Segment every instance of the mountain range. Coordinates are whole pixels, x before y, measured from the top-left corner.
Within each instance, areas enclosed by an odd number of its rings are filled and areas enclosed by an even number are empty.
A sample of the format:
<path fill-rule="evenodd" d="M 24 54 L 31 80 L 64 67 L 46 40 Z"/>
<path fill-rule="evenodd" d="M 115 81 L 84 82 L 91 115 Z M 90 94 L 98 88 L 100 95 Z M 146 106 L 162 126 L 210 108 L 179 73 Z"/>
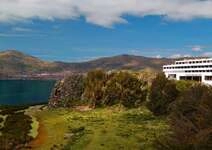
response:
<path fill-rule="evenodd" d="M 163 58 L 153 58 L 141 56 L 127 55 L 121 55 L 110 57 L 105 57 L 85 62 L 69 63 L 71 62 L 50 62 L 42 60 L 36 57 L 31 56 L 15 50 L 8 50 L 0 52 L 0 77 L 4 78 L 27 77 L 32 77 L 53 76 L 57 76 L 55 77 L 63 76 L 68 73 L 84 73 L 90 70 L 96 69 L 113 70 L 118 70 L 122 69 L 129 70 L 135 70 L 152 69 L 158 71 L 162 70 L 162 65 L 172 63 L 175 59 Z"/>

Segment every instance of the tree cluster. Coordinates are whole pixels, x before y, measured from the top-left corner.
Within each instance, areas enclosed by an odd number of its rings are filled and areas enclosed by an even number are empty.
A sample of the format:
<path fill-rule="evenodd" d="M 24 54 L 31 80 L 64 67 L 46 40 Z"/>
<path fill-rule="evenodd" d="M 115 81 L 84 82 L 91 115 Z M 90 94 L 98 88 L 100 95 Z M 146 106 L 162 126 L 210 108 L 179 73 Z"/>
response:
<path fill-rule="evenodd" d="M 212 93 L 212 88 L 204 85 L 195 85 L 183 93 L 177 100 L 177 101 L 172 104 L 172 108 L 171 112 L 169 116 L 169 121 L 171 129 L 173 133 L 169 140 L 171 145 L 170 146 L 171 148 L 186 149 L 212 149 Z"/>
<path fill-rule="evenodd" d="M 169 107 L 171 103 L 175 101 L 179 93 L 178 89 L 177 91 L 176 83 L 173 81 L 167 79 L 164 74 L 161 73 L 156 76 L 156 77 L 153 81 L 151 87 L 150 86 L 149 98 L 147 103 L 147 107 L 156 115 L 167 115 L 169 111 Z"/>
<path fill-rule="evenodd" d="M 188 81 L 173 81 L 166 79 L 165 74 L 158 74 L 156 78 L 153 81 L 151 86 L 148 100 L 147 105 L 150 110 L 156 115 L 163 115 L 167 116 L 170 128 L 171 134 L 166 136 L 165 138 L 158 139 L 157 144 L 158 149 L 174 149 L 191 150 L 202 149 L 206 150 L 208 149 L 212 149 L 212 91 L 212 87 L 207 86 L 199 83 Z"/>
<path fill-rule="evenodd" d="M 81 75 L 72 75 L 57 83 L 53 91 L 49 102 L 49 106 L 54 107 L 71 107 L 82 104 L 82 102 L 93 107 L 112 106 L 112 105 L 121 104 L 125 106 L 130 108 L 140 106 L 142 102 L 146 101 L 147 91 L 147 82 L 144 81 L 137 78 L 137 76 L 131 73 L 125 72 L 114 72 L 108 73 L 101 70 L 95 70 L 88 72 L 85 76 Z"/>
<path fill-rule="evenodd" d="M 125 106 L 130 108 L 139 106 L 143 102 L 146 100 L 147 90 L 147 83 L 140 80 L 135 76 L 132 74 L 127 72 L 123 72 L 105 73 L 104 71 L 100 70 L 94 70 L 96 71 L 89 72 L 86 78 L 85 85 L 84 99 L 89 99 L 94 107 L 101 106 L 111 106 L 117 104 L 121 104 Z"/>

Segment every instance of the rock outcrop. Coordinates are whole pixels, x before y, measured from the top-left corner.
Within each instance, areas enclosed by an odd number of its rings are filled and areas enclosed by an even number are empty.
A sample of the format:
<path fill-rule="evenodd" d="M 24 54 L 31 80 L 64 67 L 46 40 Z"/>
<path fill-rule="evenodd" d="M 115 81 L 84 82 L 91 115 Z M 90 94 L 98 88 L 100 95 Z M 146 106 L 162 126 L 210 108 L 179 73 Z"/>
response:
<path fill-rule="evenodd" d="M 81 99 L 84 89 L 84 76 L 79 74 L 73 74 L 56 83 L 54 88 L 50 97 L 49 103 L 49 107 L 72 107 L 82 103 L 82 97 Z"/>

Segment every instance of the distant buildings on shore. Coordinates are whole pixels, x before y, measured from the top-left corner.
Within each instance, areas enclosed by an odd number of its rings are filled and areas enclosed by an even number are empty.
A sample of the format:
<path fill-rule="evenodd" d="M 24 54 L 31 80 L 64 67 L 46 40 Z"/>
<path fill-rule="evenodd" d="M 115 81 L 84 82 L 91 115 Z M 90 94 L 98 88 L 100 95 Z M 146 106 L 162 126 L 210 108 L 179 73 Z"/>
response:
<path fill-rule="evenodd" d="M 197 59 L 188 59 L 177 61 L 173 64 L 163 66 L 163 72 L 165 73 L 166 77 L 170 79 L 181 80 L 192 80 L 201 82 L 207 84 L 212 85 L 212 58 L 199 58 Z"/>

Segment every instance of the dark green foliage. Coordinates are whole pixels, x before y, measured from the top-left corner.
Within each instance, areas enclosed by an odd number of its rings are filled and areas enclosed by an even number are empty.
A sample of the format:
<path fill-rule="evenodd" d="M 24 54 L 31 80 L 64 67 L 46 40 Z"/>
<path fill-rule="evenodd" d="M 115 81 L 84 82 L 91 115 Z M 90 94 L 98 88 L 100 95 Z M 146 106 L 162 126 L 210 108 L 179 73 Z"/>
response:
<path fill-rule="evenodd" d="M 109 106 L 119 103 L 123 104 L 126 107 L 132 108 L 133 107 L 139 106 L 142 102 L 146 100 L 147 90 L 147 83 L 140 80 L 135 76 L 127 72 L 119 72 L 115 74 L 112 74 L 112 77 L 108 80 L 104 89 L 104 105 Z"/>
<path fill-rule="evenodd" d="M 49 102 L 49 106 L 54 107 L 58 107 L 60 106 L 65 107 L 69 107 L 81 104 L 82 103 L 81 98 L 82 95 L 84 90 L 84 79 L 83 75 L 75 74 L 77 75 L 71 75 L 67 77 L 63 80 L 57 83 L 53 91 Z"/>
<path fill-rule="evenodd" d="M 6 115 L 10 114 L 11 115 L 15 113 L 16 111 L 20 111 L 28 108 L 30 106 L 13 106 L 15 107 L 11 106 L 2 106 L 0 109 L 1 109 L 0 114 L 2 115 Z"/>
<path fill-rule="evenodd" d="M 85 127 L 82 126 L 82 127 L 71 129 L 71 133 L 77 134 L 75 133 L 81 132 L 85 130 Z"/>
<path fill-rule="evenodd" d="M 199 84 L 199 82 L 186 80 L 181 80 L 174 82 L 176 83 L 176 87 L 177 89 L 180 93 L 184 92 L 193 86 Z"/>
<path fill-rule="evenodd" d="M 85 89 L 84 94 L 83 94 L 85 99 L 89 101 L 93 107 L 100 106 L 102 105 L 103 94 L 103 89 L 107 80 L 107 74 L 102 70 L 95 70 L 88 72 L 85 81 Z"/>
<path fill-rule="evenodd" d="M 154 79 L 150 88 L 149 100 L 147 104 L 147 107 L 156 115 L 164 115 L 168 114 L 168 109 L 170 104 L 175 101 L 179 93 L 176 87 L 176 85 L 174 81 L 171 81 L 166 78 L 164 74 L 160 73 L 162 74 L 158 74 L 156 78 Z"/>
<path fill-rule="evenodd" d="M 162 150 L 166 149 L 177 150 L 211 150 L 212 148 L 212 91 L 212 87 L 208 87 L 200 84 L 196 84 L 196 85 L 191 87 L 182 93 L 179 97 L 171 106 L 171 112 L 169 116 L 169 122 L 171 130 L 171 133 L 165 137 L 161 138 L 157 141 L 157 148 Z"/>
<path fill-rule="evenodd" d="M 212 94 L 212 88 L 210 87 L 205 86 L 201 85 L 196 85 L 190 89 L 181 96 L 179 98 L 172 106 L 172 112 L 170 115 L 170 120 L 171 128 L 174 134 L 172 138 L 170 139 L 175 143 L 171 144 L 173 145 L 177 148 L 184 149 L 212 149 Z"/>
<path fill-rule="evenodd" d="M 117 104 L 121 104 L 125 106 L 130 108 L 140 106 L 142 102 L 146 100 L 147 90 L 147 82 L 139 80 L 137 76 L 131 73 L 125 72 L 117 72 L 107 73 L 102 70 L 95 70 L 88 72 L 84 78 L 82 75 L 73 75 L 57 83 L 50 99 L 49 106 L 52 107 L 71 107 L 84 104 L 90 105 L 93 107 L 107 106 L 111 106 Z"/>
<path fill-rule="evenodd" d="M 32 124 L 31 117 L 30 117 L 24 114 L 24 112 L 14 112 L 11 114 L 6 114 L 8 115 L 4 123 L 4 124 L 3 128 L 0 129 L 2 134 L 0 137 L 0 149 L 9 150 L 19 149 L 23 149 L 27 147 L 26 146 L 25 144 L 32 140 L 32 139 L 28 134 L 31 128 L 31 122 Z"/>
<path fill-rule="evenodd" d="M 0 117 L 0 123 L 2 123 L 4 121 L 3 118 Z M 1 126 L 0 125 L 0 127 L 1 127 Z"/>

